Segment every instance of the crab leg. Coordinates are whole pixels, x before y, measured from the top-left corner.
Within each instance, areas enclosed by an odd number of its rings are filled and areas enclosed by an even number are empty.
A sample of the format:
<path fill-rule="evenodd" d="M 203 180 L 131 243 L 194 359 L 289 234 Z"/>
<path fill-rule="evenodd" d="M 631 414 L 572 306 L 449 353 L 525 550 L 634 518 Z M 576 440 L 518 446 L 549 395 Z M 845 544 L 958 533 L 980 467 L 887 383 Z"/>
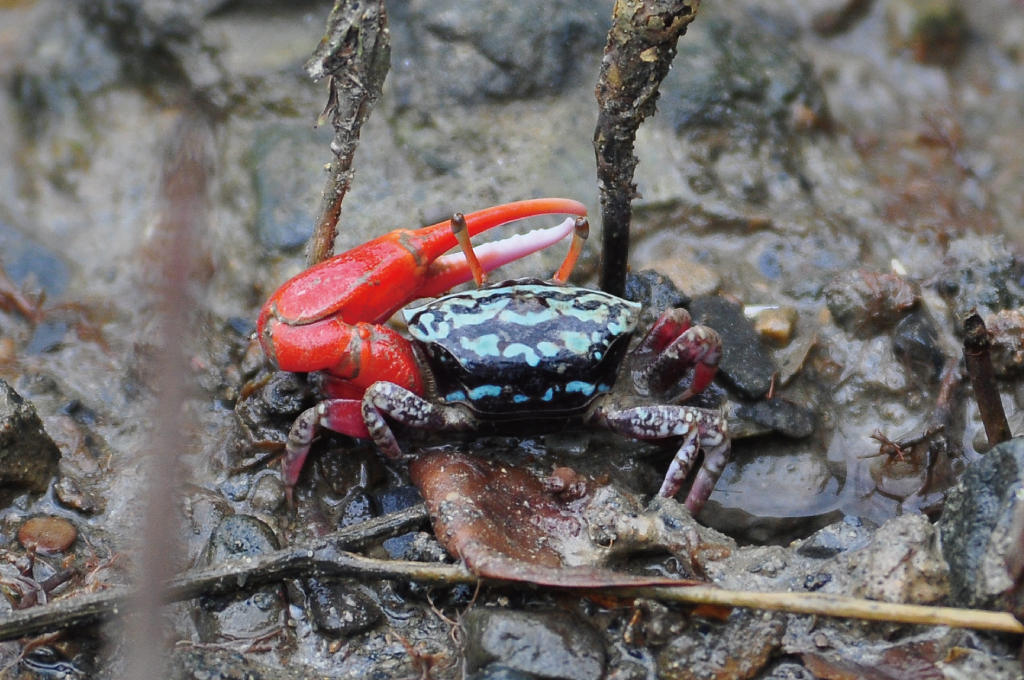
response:
<path fill-rule="evenodd" d="M 710 495 L 729 458 L 730 446 L 726 419 L 719 413 L 712 410 L 684 406 L 666 405 L 655 405 L 608 411 L 599 408 L 595 413 L 596 420 L 613 432 L 624 436 L 645 440 L 666 439 L 682 435 L 683 440 L 669 468 L 658 495 L 671 498 L 680 491 L 701 449 L 705 452 L 704 463 L 684 503 L 695 517 Z"/>

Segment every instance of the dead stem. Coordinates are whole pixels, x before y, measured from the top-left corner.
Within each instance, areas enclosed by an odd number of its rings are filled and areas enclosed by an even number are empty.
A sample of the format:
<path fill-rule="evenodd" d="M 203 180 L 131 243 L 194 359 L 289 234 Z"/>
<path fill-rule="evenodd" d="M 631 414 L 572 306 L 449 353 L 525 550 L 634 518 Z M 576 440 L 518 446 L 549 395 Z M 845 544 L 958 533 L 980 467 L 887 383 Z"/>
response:
<path fill-rule="evenodd" d="M 306 250 L 307 266 L 312 266 L 330 257 L 333 251 L 342 202 L 351 185 L 354 174 L 352 164 L 362 128 L 380 97 L 383 83 L 390 66 L 390 39 L 384 0 L 361 2 L 354 0 L 337 0 L 328 20 L 326 34 L 305 66 L 307 72 L 315 81 L 327 77 L 329 86 L 328 103 L 318 122 L 322 122 L 329 116 L 336 133 L 330 147 L 336 158 L 330 165 L 330 175 L 325 188 L 314 231 Z"/>
<path fill-rule="evenodd" d="M 989 446 L 993 447 L 1012 438 L 999 393 L 997 385 L 990 353 L 990 336 L 980 315 L 975 309 L 963 322 L 964 336 L 964 355 L 968 372 L 988 439 Z"/>
<path fill-rule="evenodd" d="M 600 283 L 602 290 L 620 296 L 624 294 L 627 265 L 632 201 L 638 194 L 633 179 L 638 160 L 633 154 L 635 135 L 642 121 L 655 113 L 660 84 L 668 72 L 676 52 L 677 41 L 695 17 L 700 0 L 617 0 L 613 12 L 612 22 L 596 89 L 599 113 L 594 139 L 602 217 L 602 261 Z"/>

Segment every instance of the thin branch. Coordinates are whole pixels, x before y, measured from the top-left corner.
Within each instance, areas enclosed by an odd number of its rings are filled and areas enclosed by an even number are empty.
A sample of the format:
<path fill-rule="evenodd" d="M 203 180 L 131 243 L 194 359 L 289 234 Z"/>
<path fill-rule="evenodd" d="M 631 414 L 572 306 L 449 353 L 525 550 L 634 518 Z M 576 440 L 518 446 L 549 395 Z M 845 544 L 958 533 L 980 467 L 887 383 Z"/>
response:
<path fill-rule="evenodd" d="M 963 351 L 968 372 L 990 447 L 1009 440 L 1012 436 L 1001 401 L 990 352 L 991 338 L 982 318 L 975 309 L 963 322 L 964 336 L 964 344 Z"/>
<path fill-rule="evenodd" d="M 701 0 L 617 0 L 596 90 L 599 107 L 599 116 L 594 139 L 602 217 L 602 264 L 600 282 L 602 290 L 620 296 L 624 293 L 628 254 L 632 199 L 638 196 L 633 179 L 638 160 L 633 153 L 636 132 L 643 120 L 655 113 L 660 84 L 668 72 L 676 53 L 677 41 L 695 17 Z"/>
<path fill-rule="evenodd" d="M 307 246 L 307 266 L 312 266 L 330 257 L 333 251 L 342 202 L 351 185 L 354 174 L 352 165 L 361 129 L 381 95 L 383 83 L 390 66 L 390 39 L 384 0 L 337 0 L 327 23 L 327 33 L 304 68 L 314 80 L 329 78 L 329 99 L 319 122 L 329 117 L 336 133 L 330 147 L 336 158 L 330 166 L 330 174 L 321 204 L 314 232 Z"/>
<path fill-rule="evenodd" d="M 428 518 L 425 505 L 419 504 L 405 510 L 363 522 L 324 536 L 310 545 L 273 552 L 250 561 L 227 562 L 202 569 L 190 570 L 170 580 L 162 598 L 165 603 L 218 593 L 233 592 L 250 585 L 275 581 L 321 567 L 316 558 L 318 550 L 321 560 L 332 558 L 322 551 L 361 548 L 371 541 L 389 538 L 424 524 Z M 128 586 L 118 586 L 100 592 L 77 595 L 41 606 L 15 612 L 7 617 L 0 617 L 0 640 L 14 639 L 51 630 L 94 623 L 122 612 L 133 591 Z"/>
<path fill-rule="evenodd" d="M 278 551 L 259 557 L 227 562 L 183 574 L 168 583 L 163 595 L 165 602 L 180 601 L 206 595 L 223 594 L 283 579 L 313 573 L 370 580 L 388 579 L 444 586 L 481 583 L 481 579 L 471 574 L 461 565 L 380 560 L 344 552 L 338 547 L 346 542 L 338 537 L 348 532 L 349 539 L 358 541 L 402 531 L 426 519 L 423 506 L 407 510 L 401 520 L 395 515 L 375 520 L 377 535 L 364 526 L 326 536 L 312 545 Z M 1024 634 L 1024 626 L 1010 614 L 958 608 L 892 604 L 854 598 L 816 594 L 730 591 L 708 586 L 671 587 L 585 590 L 585 592 L 620 598 L 640 597 L 691 604 L 709 604 L 835 617 L 972 628 Z M 15 613 L 0 622 L 0 640 L 12 639 L 62 627 L 90 623 L 119 614 L 131 593 L 127 587 L 117 587 L 101 592 L 74 597 Z"/>

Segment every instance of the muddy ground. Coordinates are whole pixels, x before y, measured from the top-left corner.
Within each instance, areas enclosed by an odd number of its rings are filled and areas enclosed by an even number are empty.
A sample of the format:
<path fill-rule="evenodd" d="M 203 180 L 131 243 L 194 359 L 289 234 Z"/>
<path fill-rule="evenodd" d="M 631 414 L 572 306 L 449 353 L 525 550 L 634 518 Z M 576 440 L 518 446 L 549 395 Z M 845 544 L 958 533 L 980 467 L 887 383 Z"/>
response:
<path fill-rule="evenodd" d="M 810 590 L 922 603 L 949 602 L 949 584 L 933 527 L 958 476 L 989 449 L 971 390 L 956 377 L 962 317 L 975 308 L 1000 329 L 997 373 L 1012 432 L 1023 429 L 1019 313 L 1024 301 L 1018 253 L 1024 240 L 1024 10 L 1019 2 L 803 1 L 721 3 L 711 0 L 683 39 L 654 117 L 638 133 L 632 270 L 654 269 L 683 292 L 697 318 L 739 310 L 741 330 L 725 332 L 727 346 L 754 352 L 754 367 L 727 370 L 717 390 L 737 435 L 732 460 L 699 520 L 724 534 L 730 557 L 701 563 L 706 576 L 729 588 Z M 16 603 L 24 549 L 17 534 L 29 516 L 59 516 L 78 528 L 78 541 L 34 568 L 37 583 L 67 565 L 77 574 L 54 597 L 130 580 L 147 500 L 145 464 L 160 417 L 159 334 L 157 271 L 179 245 L 166 240 L 167 179 L 186 139 L 176 131 L 183 115 L 200 122 L 187 139 L 201 228 L 188 245 L 191 323 L 172 334 L 189 361 L 179 497 L 165 530 L 178 541 L 176 570 L 216 561 L 243 540 L 256 552 L 299 542 L 419 502 L 403 465 L 385 465 L 370 446 L 340 436 L 321 439 L 289 511 L 277 468 L 253 435 L 253 422 L 281 436 L 291 411 L 309 402 L 302 383 L 274 377 L 268 405 L 244 409 L 246 381 L 268 374 L 250 339 L 262 300 L 303 267 L 302 248 L 319 204 L 331 133 L 313 126 L 326 100 L 326 85 L 309 82 L 301 66 L 321 37 L 329 6 L 322 3 L 7 0 L 0 10 L 0 262 L 17 287 L 46 294 L 41 316 L 0 305 L 0 377 L 34 407 L 60 452 L 59 471 L 37 464 L 34 493 L 18 481 L 5 488 L 0 517 L 3 589 Z M 433 660 L 433 677 L 772 677 L 1020 677 L 1014 638 L 930 628 L 817 622 L 805 617 L 736 612 L 723 623 L 653 602 L 617 604 L 544 591 L 427 589 L 409 584 L 333 582 L 312 576 L 229 600 L 174 605 L 168 634 L 180 677 L 232 677 L 245 660 L 260 677 L 408 677 Z M 599 215 L 592 138 L 597 114 L 593 88 L 612 4 L 579 1 L 499 3 L 406 0 L 389 5 L 394 56 L 383 98 L 364 130 L 336 247 L 338 253 L 393 228 L 419 226 L 499 203 L 541 196 L 575 197 Z M 561 463 L 648 500 L 668 463 L 664 450 L 586 433 L 466 444 L 471 450 L 546 473 Z M 22 643 L 0 643 L 0 665 L 8 677 L 114 677 L 125 670 L 120 628 L 91 627 L 42 644 L 20 661 Z M 890 593 L 865 588 L 875 550 L 896 545 L 924 557 L 909 573 L 883 572 L 897 584 Z M 443 561 L 444 553 L 425 528 L 367 551 L 379 557 Z M 563 256 L 559 247 L 506 267 L 508 276 L 549 275 Z M 502 630 L 551 662 L 532 666 L 487 641 L 489 629 Z M 593 286 L 600 256 L 593 236 L 573 280 Z M 646 566 L 675 573 L 670 558 Z M 842 656 L 859 646 L 869 657 Z"/>

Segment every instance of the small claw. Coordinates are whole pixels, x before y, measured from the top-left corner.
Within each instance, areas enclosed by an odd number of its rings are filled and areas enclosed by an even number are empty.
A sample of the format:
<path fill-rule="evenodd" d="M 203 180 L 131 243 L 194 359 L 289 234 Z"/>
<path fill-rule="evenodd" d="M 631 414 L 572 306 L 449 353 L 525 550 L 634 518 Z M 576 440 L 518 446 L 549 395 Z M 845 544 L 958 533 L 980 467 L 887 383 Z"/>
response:
<path fill-rule="evenodd" d="M 574 225 L 574 235 L 570 249 L 565 259 L 553 278 L 554 282 L 558 284 L 564 284 L 568 279 L 582 251 L 583 245 L 588 238 L 590 230 L 589 223 L 586 218 L 581 216 L 576 218 Z"/>
<path fill-rule="evenodd" d="M 560 241 L 573 232 L 574 220 L 570 218 L 552 228 L 534 230 L 524 234 L 518 234 L 503 240 L 480 245 L 473 248 L 482 269 L 486 272 L 492 271 L 503 265 L 544 249 Z M 468 281 L 473 277 L 464 253 L 460 252 L 440 257 L 433 262 L 428 270 L 425 282 L 419 292 L 420 297 L 433 297 L 443 294 L 455 286 Z"/>
<path fill-rule="evenodd" d="M 486 273 L 477 257 L 468 233 L 468 227 L 463 213 L 455 213 L 451 220 L 451 229 L 459 244 L 461 250 L 464 255 L 466 263 L 470 270 L 477 287 L 483 286 L 486 281 Z"/>

